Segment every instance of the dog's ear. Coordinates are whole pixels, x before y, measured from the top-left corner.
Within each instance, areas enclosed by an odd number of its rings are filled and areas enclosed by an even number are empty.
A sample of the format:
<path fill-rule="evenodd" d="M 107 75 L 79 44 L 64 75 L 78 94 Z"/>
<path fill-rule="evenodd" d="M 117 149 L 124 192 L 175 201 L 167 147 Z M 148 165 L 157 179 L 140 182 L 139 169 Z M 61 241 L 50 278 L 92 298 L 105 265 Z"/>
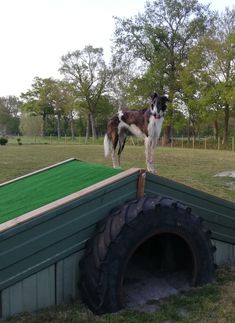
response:
<path fill-rule="evenodd" d="M 156 92 L 152 95 L 151 99 L 154 100 L 157 96 L 158 98 L 158 94 Z"/>

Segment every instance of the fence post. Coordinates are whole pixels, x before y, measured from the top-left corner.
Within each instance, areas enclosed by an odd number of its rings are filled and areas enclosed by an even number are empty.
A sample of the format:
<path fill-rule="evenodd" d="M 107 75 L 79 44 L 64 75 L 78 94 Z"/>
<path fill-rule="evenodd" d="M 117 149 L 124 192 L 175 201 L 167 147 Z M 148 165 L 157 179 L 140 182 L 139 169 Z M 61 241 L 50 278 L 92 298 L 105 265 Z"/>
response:
<path fill-rule="evenodd" d="M 173 148 L 173 137 L 171 137 L 171 148 Z"/>
<path fill-rule="evenodd" d="M 183 149 L 184 147 L 184 137 L 182 135 L 182 142 L 181 145 Z"/>
<path fill-rule="evenodd" d="M 220 137 L 218 137 L 218 150 L 220 150 Z"/>
<path fill-rule="evenodd" d="M 195 147 L 195 137 L 193 135 L 193 150 Z"/>
<path fill-rule="evenodd" d="M 232 151 L 234 151 L 235 147 L 235 143 L 234 136 L 232 138 Z"/>
<path fill-rule="evenodd" d="M 205 136 L 205 144 L 204 147 L 206 151 L 207 148 L 207 138 Z"/>

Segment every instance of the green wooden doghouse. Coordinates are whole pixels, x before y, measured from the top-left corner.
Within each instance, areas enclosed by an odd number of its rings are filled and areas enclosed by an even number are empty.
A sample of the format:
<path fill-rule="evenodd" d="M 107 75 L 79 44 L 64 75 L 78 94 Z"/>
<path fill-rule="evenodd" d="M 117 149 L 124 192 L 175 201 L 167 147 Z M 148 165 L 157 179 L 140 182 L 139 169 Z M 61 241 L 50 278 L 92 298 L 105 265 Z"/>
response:
<path fill-rule="evenodd" d="M 154 247 L 151 256 L 159 259 L 158 265 L 169 263 L 170 258 L 177 259 L 177 266 L 186 266 L 191 272 L 191 285 L 200 285 L 213 280 L 214 264 L 235 263 L 235 204 L 207 194 L 159 176 L 148 173 L 141 169 L 117 170 L 104 166 L 71 159 L 0 185 L 0 317 L 5 318 L 20 312 L 33 311 L 58 304 L 68 303 L 78 298 L 80 291 L 82 298 L 95 313 L 113 312 L 126 305 L 123 298 L 124 290 L 123 283 L 126 265 L 136 250 L 152 239 L 153 243 L 169 247 L 165 248 Z M 170 268 L 175 261 L 170 261 Z"/>

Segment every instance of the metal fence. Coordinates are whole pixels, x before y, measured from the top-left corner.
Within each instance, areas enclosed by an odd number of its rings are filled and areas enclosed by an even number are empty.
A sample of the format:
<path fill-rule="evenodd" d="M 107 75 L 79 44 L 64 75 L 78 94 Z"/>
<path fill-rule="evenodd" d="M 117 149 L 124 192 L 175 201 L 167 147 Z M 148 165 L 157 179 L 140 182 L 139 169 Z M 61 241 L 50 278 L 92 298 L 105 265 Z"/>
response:
<path fill-rule="evenodd" d="M 235 151 L 235 137 L 233 136 L 228 138 L 228 141 L 223 143 L 221 136 L 216 139 L 212 137 L 192 137 L 190 138 L 182 136 L 183 137 L 172 137 L 169 143 L 167 144 L 164 143 L 164 139 L 162 136 L 159 140 L 159 146 L 165 147 L 178 148 L 201 149 L 207 150 L 207 149 Z M 73 137 L 65 136 L 59 138 L 55 136 L 49 136 L 43 137 L 39 136 L 31 137 L 21 136 L 23 137 L 8 137 L 8 144 L 14 144 L 18 145 L 27 144 L 88 144 L 86 145 L 92 144 L 99 145 L 103 144 L 103 137 L 98 137 L 97 139 L 81 137 L 82 136 L 71 138 Z M 131 136 L 127 138 L 127 144 L 135 146 L 140 146 L 144 145 L 144 141 L 142 139 Z"/>

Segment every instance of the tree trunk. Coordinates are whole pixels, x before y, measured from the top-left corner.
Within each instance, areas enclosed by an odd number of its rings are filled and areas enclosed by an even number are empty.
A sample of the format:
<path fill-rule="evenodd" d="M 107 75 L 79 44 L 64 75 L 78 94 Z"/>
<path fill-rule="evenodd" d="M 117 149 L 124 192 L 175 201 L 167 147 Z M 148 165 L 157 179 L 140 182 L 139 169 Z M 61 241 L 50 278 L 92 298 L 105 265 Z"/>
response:
<path fill-rule="evenodd" d="M 59 140 L 61 137 L 61 127 L 60 120 L 61 118 L 59 113 L 57 116 L 57 135 Z"/>
<path fill-rule="evenodd" d="M 46 124 L 46 120 L 47 116 L 44 112 L 42 116 L 43 119 L 41 131 L 41 135 L 43 138 L 45 134 Z"/>
<path fill-rule="evenodd" d="M 223 140 L 222 144 L 226 143 L 228 140 L 228 136 L 229 120 L 229 105 L 226 103 L 224 111 L 224 127 Z"/>
<path fill-rule="evenodd" d="M 90 134 L 90 112 L 87 117 L 86 132 L 86 136 L 85 140 L 87 143 L 88 138 L 89 140 Z"/>
<path fill-rule="evenodd" d="M 165 124 L 164 129 L 163 144 L 166 145 L 170 143 L 171 141 L 172 127 L 174 118 L 173 117 L 174 114 L 173 107 L 172 103 L 168 103 L 167 105 L 167 109 L 166 118 L 164 122 Z M 173 89 L 173 85 L 171 85 L 171 89 L 169 91 L 169 98 L 170 102 L 174 102 L 173 101 L 174 93 L 175 92 Z M 174 74 L 173 72 L 171 79 L 173 80 L 174 78 Z"/>
<path fill-rule="evenodd" d="M 170 143 L 171 133 L 171 125 L 167 125 L 164 130 L 163 141 L 163 145 L 166 145 Z"/>
<path fill-rule="evenodd" d="M 94 139 L 98 138 L 97 137 L 96 128 L 95 119 L 92 113 L 90 115 L 91 127 L 93 140 Z"/>
<path fill-rule="evenodd" d="M 74 138 L 74 120 L 72 116 L 70 123 L 71 129 L 71 135 L 73 141 Z"/>
<path fill-rule="evenodd" d="M 213 126 L 214 134 L 214 139 L 218 140 L 219 130 L 218 120 L 216 119 L 215 118 Z"/>

